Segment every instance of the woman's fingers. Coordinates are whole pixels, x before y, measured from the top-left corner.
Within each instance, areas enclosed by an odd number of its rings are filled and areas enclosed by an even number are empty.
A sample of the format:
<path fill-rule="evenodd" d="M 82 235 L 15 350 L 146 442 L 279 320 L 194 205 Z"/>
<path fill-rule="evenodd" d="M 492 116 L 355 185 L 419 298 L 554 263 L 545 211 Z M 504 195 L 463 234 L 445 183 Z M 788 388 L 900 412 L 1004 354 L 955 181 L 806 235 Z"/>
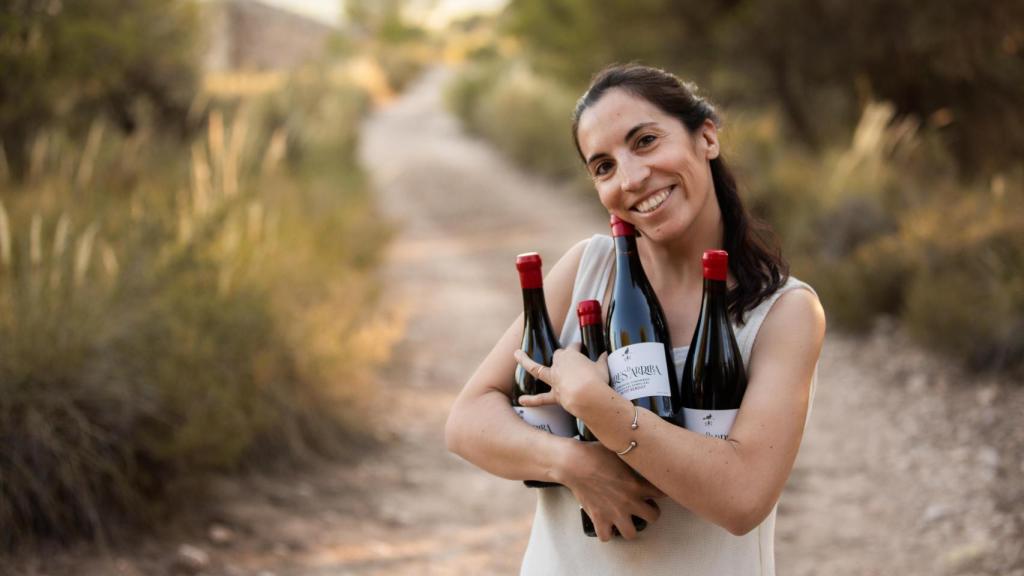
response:
<path fill-rule="evenodd" d="M 613 531 L 613 524 L 607 520 L 596 516 L 592 513 L 588 512 L 591 516 L 597 538 L 603 542 L 608 542 L 613 538 L 615 534 Z"/>
<path fill-rule="evenodd" d="M 528 372 L 536 378 L 550 384 L 551 373 L 551 369 L 540 364 L 534 361 L 520 350 L 514 352 L 514 359 Z"/>
<path fill-rule="evenodd" d="M 554 404 L 558 404 L 558 400 L 556 396 L 553 392 L 545 392 L 545 393 L 533 395 L 524 395 L 519 397 L 518 401 L 521 406 L 528 407 L 536 407 Z"/>
<path fill-rule="evenodd" d="M 642 518 L 647 521 L 648 525 L 652 524 L 657 521 L 660 516 L 660 509 L 653 500 L 647 500 L 645 503 L 634 511 L 633 515 Z"/>
<path fill-rule="evenodd" d="M 615 523 L 615 526 L 622 538 L 626 540 L 632 540 L 637 537 L 638 533 L 632 519 L 632 516 L 627 514 L 624 519 L 620 517 Z"/>

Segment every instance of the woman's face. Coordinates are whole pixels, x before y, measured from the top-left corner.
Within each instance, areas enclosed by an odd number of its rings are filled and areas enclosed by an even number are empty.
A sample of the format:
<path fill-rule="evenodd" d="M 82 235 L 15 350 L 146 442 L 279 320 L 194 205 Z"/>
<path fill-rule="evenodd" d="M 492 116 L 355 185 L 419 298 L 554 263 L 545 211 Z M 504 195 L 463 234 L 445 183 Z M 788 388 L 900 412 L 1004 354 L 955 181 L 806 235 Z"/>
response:
<path fill-rule="evenodd" d="M 611 89 L 580 116 L 577 133 L 580 148 L 601 201 L 608 211 L 633 224 L 651 241 L 670 240 L 685 234 L 695 222 L 709 218 L 708 199 L 715 198 L 709 161 L 718 155 L 717 131 L 709 119 L 692 135 L 679 120 L 667 114 L 646 100 L 619 89 Z"/>

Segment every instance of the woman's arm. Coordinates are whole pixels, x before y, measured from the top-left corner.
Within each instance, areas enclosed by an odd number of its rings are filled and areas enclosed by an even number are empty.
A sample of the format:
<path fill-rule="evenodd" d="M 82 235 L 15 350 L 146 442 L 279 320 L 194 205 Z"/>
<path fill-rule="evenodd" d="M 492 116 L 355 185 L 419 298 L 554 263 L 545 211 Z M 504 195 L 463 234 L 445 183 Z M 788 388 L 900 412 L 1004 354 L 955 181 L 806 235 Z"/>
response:
<path fill-rule="evenodd" d="M 488 472 L 510 479 L 558 482 L 559 468 L 570 440 L 534 428 L 521 420 L 510 407 L 515 363 L 511 354 L 522 345 L 523 317 L 521 313 L 505 332 L 468 381 L 454 403 L 448 418 L 445 432 L 448 449 Z M 550 270 L 545 279 L 545 297 L 551 318 L 564 319 L 570 304 L 573 283 L 586 241 L 572 247 Z"/>
<path fill-rule="evenodd" d="M 520 314 L 470 378 L 454 403 L 448 418 L 445 433 L 448 449 L 482 469 L 508 479 L 556 482 L 569 488 L 591 515 L 601 540 L 610 540 L 613 524 L 627 539 L 636 535 L 630 516 L 637 515 L 653 523 L 658 517 L 658 509 L 644 501 L 663 495 L 598 443 L 583 443 L 571 438 L 563 438 L 537 429 L 523 422 L 511 408 L 512 379 L 516 364 L 512 354 L 521 344 L 523 318 Z M 556 263 L 545 279 L 545 293 L 550 315 L 556 324 L 569 312 L 575 275 L 587 241 L 583 241 L 572 248 Z"/>
<path fill-rule="evenodd" d="M 781 296 L 773 306 L 759 332 L 751 355 L 748 387 L 738 415 L 727 440 L 705 437 L 666 422 L 651 412 L 640 409 L 637 430 L 631 430 L 633 411 L 631 403 L 596 381 L 581 382 L 569 361 L 573 351 L 559 352 L 553 369 L 542 371 L 553 383 L 554 395 L 570 411 L 583 418 L 596 436 L 609 450 L 620 451 L 634 441 L 638 446 L 621 458 L 672 499 L 702 517 L 740 536 L 760 524 L 775 505 L 794 463 L 803 433 L 811 381 L 824 337 L 825 325 L 824 314 L 816 297 L 806 290 L 795 290 Z M 540 395 L 523 403 L 532 405 L 551 400 Z M 524 366 L 535 369 L 525 359 Z"/>

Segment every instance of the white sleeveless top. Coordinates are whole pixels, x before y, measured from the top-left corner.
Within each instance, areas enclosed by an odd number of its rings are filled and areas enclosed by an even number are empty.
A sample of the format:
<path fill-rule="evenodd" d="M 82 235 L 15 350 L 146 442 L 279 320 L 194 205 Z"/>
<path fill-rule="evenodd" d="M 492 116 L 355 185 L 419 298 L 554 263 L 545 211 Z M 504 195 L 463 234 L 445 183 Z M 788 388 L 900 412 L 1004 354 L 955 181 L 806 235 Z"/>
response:
<path fill-rule="evenodd" d="M 538 489 L 538 502 L 529 542 L 520 572 L 521 576 L 596 576 L 611 575 L 676 576 L 774 576 L 774 530 L 777 505 L 758 527 L 743 536 L 737 537 L 717 525 L 707 522 L 669 499 L 659 500 L 661 516 L 633 541 L 615 538 L 608 542 L 583 535 L 579 505 L 569 489 L 562 487 Z M 588 299 L 602 300 L 610 278 L 614 260 L 614 244 L 608 235 L 594 235 L 582 255 L 574 285 L 571 312 L 580 301 Z M 733 325 L 745 367 L 749 364 L 749 358 L 758 330 L 771 307 L 782 294 L 794 289 L 814 290 L 808 285 L 791 277 L 780 289 L 748 313 L 742 326 Z M 566 346 L 581 339 L 575 314 L 568 313 L 559 340 Z M 686 357 L 687 346 L 673 350 L 677 374 L 681 374 Z M 817 376 L 816 369 L 809 396 L 812 402 Z"/>

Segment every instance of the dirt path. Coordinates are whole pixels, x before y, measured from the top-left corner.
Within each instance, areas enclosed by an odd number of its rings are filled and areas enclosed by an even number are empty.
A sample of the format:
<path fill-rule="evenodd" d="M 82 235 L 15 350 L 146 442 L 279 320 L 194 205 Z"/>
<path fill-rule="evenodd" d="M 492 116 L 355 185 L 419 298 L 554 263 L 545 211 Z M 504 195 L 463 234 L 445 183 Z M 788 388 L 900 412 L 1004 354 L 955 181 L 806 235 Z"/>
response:
<path fill-rule="evenodd" d="M 380 382 L 382 403 L 367 421 L 393 434 L 393 444 L 350 467 L 331 466 L 293 478 L 250 479 L 224 485 L 207 529 L 177 543 L 162 542 L 100 558 L 84 555 L 24 567 L 26 574 L 151 574 L 190 573 L 275 576 L 505 575 L 517 573 L 532 517 L 535 495 L 518 483 L 494 478 L 444 451 L 442 423 L 460 386 L 519 309 L 513 255 L 534 248 L 551 262 L 574 242 L 606 228 L 605 219 L 586 200 L 518 171 L 483 144 L 462 134 L 455 120 L 443 110 L 440 93 L 446 73 L 435 70 L 393 105 L 373 115 L 364 128 L 362 155 L 380 193 L 380 206 L 398 229 L 385 272 L 388 304 L 406 313 L 407 333 Z M 866 341 L 830 333 L 820 368 L 820 383 L 809 430 L 794 473 L 781 500 L 776 540 L 778 573 L 787 576 L 931 575 L 1024 575 L 1024 463 L 1024 387 L 994 380 L 964 387 L 957 372 L 914 350 L 896 334 L 882 330 Z M 189 570 L 179 545 L 192 545 L 204 561 Z"/>

